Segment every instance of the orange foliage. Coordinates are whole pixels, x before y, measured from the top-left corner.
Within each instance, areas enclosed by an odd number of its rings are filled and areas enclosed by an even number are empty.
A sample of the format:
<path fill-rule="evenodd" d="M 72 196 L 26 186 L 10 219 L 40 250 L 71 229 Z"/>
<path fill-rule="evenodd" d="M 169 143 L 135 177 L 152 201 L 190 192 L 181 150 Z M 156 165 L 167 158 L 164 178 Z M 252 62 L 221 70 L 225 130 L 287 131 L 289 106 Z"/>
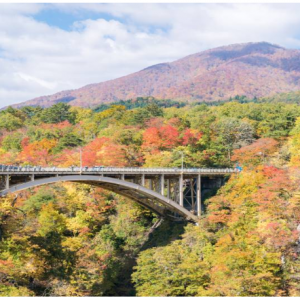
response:
<path fill-rule="evenodd" d="M 40 125 L 40 128 L 46 130 L 52 130 L 50 131 L 57 130 L 62 130 L 71 126 L 72 126 L 69 122 L 69 121 L 65 120 L 67 121 L 64 121 L 60 123 L 54 124 L 50 124 L 44 123 Z"/>
<path fill-rule="evenodd" d="M 0 158 L 1 164 L 9 165 L 18 164 L 19 162 L 18 158 L 18 154 L 13 152 L 8 152 L 4 153 L 0 153 Z"/>
<path fill-rule="evenodd" d="M 65 149 L 60 155 L 55 158 L 55 165 L 59 167 L 64 167 L 79 166 L 80 164 L 80 153 L 78 149 Z"/>
<path fill-rule="evenodd" d="M 115 143 L 110 139 L 106 137 L 97 138 L 83 148 L 83 166 L 94 166 L 98 165 L 109 166 L 125 166 L 127 162 L 125 152 L 125 147 Z"/>
<path fill-rule="evenodd" d="M 24 163 L 28 163 L 34 165 L 39 165 L 43 166 L 52 165 L 53 161 L 53 156 L 51 153 L 52 149 L 57 145 L 57 141 L 53 140 L 43 139 L 40 141 L 36 141 L 30 144 L 28 144 L 28 140 L 24 139 L 22 143 L 24 147 L 22 151 L 20 152 L 19 156 L 19 160 L 23 162 Z"/>

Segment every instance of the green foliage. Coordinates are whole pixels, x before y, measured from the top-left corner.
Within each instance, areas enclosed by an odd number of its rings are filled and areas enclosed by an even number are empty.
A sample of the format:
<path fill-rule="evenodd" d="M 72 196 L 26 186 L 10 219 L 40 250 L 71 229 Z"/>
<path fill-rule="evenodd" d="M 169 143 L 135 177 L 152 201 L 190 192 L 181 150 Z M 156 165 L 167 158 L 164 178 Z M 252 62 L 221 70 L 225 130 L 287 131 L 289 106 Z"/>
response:
<path fill-rule="evenodd" d="M 159 117 L 163 116 L 163 110 L 158 105 L 154 104 L 150 104 L 145 107 L 142 108 L 138 108 L 134 110 L 130 110 L 125 112 L 120 120 L 120 122 L 126 125 L 142 125 L 148 120 L 153 117 Z"/>
<path fill-rule="evenodd" d="M 23 207 L 23 209 L 25 212 L 32 213 L 37 213 L 41 210 L 42 206 L 50 203 L 51 202 L 55 202 L 56 200 L 54 193 L 50 190 L 46 188 L 41 188 L 37 193 L 27 199 Z"/>
<path fill-rule="evenodd" d="M 0 115 L 0 130 L 2 130 L 4 129 L 8 131 L 13 131 L 23 126 L 23 120 L 19 117 L 14 114 L 14 110 L 12 111 L 9 109 L 5 110 L 7 111 L 2 111 Z"/>
<path fill-rule="evenodd" d="M 252 143 L 254 140 L 253 135 L 254 131 L 252 126 L 248 122 L 244 122 L 236 118 L 224 117 L 215 122 L 211 126 L 213 139 L 212 144 L 214 144 L 218 147 L 220 144 L 228 153 L 228 157 L 230 161 L 231 157 L 232 149 L 237 149 Z"/>
<path fill-rule="evenodd" d="M 34 293 L 28 289 L 24 287 L 8 286 L 4 284 L 0 283 L 0 296 L 3 297 L 25 297 L 34 296 Z"/>
<path fill-rule="evenodd" d="M 198 290 L 207 285 L 209 278 L 208 270 L 209 264 L 201 259 L 201 257 L 210 255 L 212 250 L 211 243 L 208 238 L 203 232 L 198 232 L 193 228 L 193 236 L 188 235 L 186 239 L 174 242 L 164 247 L 154 248 L 143 251 L 138 258 L 136 271 L 133 275 L 133 281 L 135 282 L 138 296 L 198 296 Z"/>
<path fill-rule="evenodd" d="M 25 106 L 20 109 L 28 118 L 33 118 L 37 116 L 41 116 L 40 115 L 43 110 L 44 109 L 38 106 L 38 107 Z"/>
<path fill-rule="evenodd" d="M 275 96 L 269 97 L 265 97 L 261 99 L 260 98 L 260 102 L 273 102 L 271 103 L 277 102 L 290 103 L 294 103 L 299 104 L 300 102 L 300 93 L 299 91 L 295 91 L 295 92 L 282 93 L 274 95 Z"/>
<path fill-rule="evenodd" d="M 186 106 L 186 103 L 182 102 L 174 101 L 169 99 L 165 100 L 166 99 L 159 100 L 152 97 L 137 97 L 137 99 L 133 100 L 125 100 L 127 101 L 122 100 L 117 102 L 113 102 L 109 104 L 102 104 L 96 108 L 95 109 L 96 112 L 101 112 L 106 110 L 115 105 L 120 105 L 124 106 L 127 110 L 131 110 L 137 108 L 143 108 L 149 105 L 150 104 L 154 104 L 160 107 L 165 107 L 163 108 L 172 107 L 177 107 L 177 108 Z"/>
<path fill-rule="evenodd" d="M 22 149 L 21 142 L 23 138 L 23 134 L 19 132 L 15 132 L 8 135 L 6 135 L 2 141 L 2 148 L 6 151 L 21 151 Z"/>
<path fill-rule="evenodd" d="M 120 200 L 117 207 L 117 214 L 111 217 L 111 223 L 115 234 L 118 239 L 124 241 L 122 247 L 125 251 L 129 250 L 133 252 L 138 250 L 139 246 L 145 242 L 147 237 L 145 234 L 146 228 L 151 224 L 152 214 L 138 205 L 134 202 L 125 201 L 121 199 Z"/>
<path fill-rule="evenodd" d="M 63 103 L 60 103 L 56 104 L 51 107 L 44 109 L 41 113 L 41 114 L 40 118 L 42 122 L 47 123 L 54 124 L 62 122 L 67 120 L 71 123 L 73 123 L 75 118 L 74 114 L 70 111 L 71 106 L 67 104 Z"/>
<path fill-rule="evenodd" d="M 59 152 L 67 148 L 75 148 L 83 145 L 83 141 L 80 137 L 73 133 L 67 133 L 61 138 L 60 138 L 58 143 L 56 147 L 55 148 L 54 152 Z"/>

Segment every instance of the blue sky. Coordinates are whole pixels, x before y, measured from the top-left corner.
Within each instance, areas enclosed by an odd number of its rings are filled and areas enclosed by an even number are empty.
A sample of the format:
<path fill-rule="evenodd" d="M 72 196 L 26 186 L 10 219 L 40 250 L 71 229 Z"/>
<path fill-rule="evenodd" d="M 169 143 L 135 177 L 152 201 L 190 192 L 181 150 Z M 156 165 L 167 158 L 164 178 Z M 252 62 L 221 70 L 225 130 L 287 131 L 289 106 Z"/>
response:
<path fill-rule="evenodd" d="M 43 9 L 42 9 L 37 13 L 31 16 L 36 20 L 47 24 L 50 26 L 55 26 L 67 31 L 73 31 L 73 25 L 75 22 L 82 21 L 89 19 L 91 20 L 104 19 L 108 21 L 113 19 L 120 20 L 119 18 L 112 17 L 110 14 L 96 11 L 83 9 L 79 9 L 69 10 L 65 9 L 61 10 L 56 6 L 49 4 L 51 5 L 45 5 Z M 125 19 L 120 21 L 126 21 Z"/>
<path fill-rule="evenodd" d="M 64 90 L 78 88 L 87 84 L 100 82 L 126 75 L 157 63 L 172 61 L 193 53 L 228 44 L 265 41 L 296 49 L 300 49 L 300 4 L 294 4 L 16 4 L 0 4 L 0 106 L 12 104 Z"/>

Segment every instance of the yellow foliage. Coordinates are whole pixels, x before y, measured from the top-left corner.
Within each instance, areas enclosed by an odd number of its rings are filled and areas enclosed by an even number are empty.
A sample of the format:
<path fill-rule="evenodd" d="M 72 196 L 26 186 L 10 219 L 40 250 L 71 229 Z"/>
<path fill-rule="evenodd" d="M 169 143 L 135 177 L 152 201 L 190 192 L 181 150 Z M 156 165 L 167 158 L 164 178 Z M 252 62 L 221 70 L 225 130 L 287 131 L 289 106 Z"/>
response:
<path fill-rule="evenodd" d="M 150 153 L 146 153 L 145 156 L 145 162 L 144 167 L 171 167 L 172 159 L 172 153 L 167 151 L 163 151 L 156 154 Z"/>
<path fill-rule="evenodd" d="M 39 228 L 37 232 L 42 236 L 45 236 L 52 231 L 56 232 L 61 233 L 66 229 L 66 220 L 65 216 L 59 213 L 54 207 L 53 203 L 49 203 L 49 204 L 43 207 L 38 219 L 39 223 Z"/>
<path fill-rule="evenodd" d="M 34 293 L 34 292 L 24 287 L 7 286 L 5 285 L 0 283 L 0 297 L 28 297 L 36 295 Z"/>
<path fill-rule="evenodd" d="M 71 251 L 77 251 L 83 246 L 82 239 L 79 237 L 68 237 L 62 242 L 62 246 L 67 248 Z"/>

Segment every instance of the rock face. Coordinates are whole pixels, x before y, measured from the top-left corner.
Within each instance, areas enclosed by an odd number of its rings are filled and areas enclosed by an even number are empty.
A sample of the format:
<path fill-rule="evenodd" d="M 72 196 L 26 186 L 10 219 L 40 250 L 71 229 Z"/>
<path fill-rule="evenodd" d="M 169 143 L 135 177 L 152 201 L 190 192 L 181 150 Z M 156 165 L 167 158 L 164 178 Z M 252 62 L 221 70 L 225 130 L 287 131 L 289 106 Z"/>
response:
<path fill-rule="evenodd" d="M 237 44 L 213 49 L 191 55 L 170 63 L 163 63 L 152 66 L 138 72 L 113 80 L 85 86 L 77 90 L 63 91 L 50 96 L 44 96 L 16 105 L 18 107 L 26 105 L 38 105 L 46 107 L 62 101 L 76 106 L 91 107 L 107 102 L 111 102 L 145 96 L 152 96 L 159 99 L 167 99 L 192 101 L 209 101 L 226 100 L 237 95 L 244 95 L 250 97 L 270 96 L 279 93 L 300 90 L 300 50 L 289 50 L 273 44 L 262 42 L 258 43 Z"/>

